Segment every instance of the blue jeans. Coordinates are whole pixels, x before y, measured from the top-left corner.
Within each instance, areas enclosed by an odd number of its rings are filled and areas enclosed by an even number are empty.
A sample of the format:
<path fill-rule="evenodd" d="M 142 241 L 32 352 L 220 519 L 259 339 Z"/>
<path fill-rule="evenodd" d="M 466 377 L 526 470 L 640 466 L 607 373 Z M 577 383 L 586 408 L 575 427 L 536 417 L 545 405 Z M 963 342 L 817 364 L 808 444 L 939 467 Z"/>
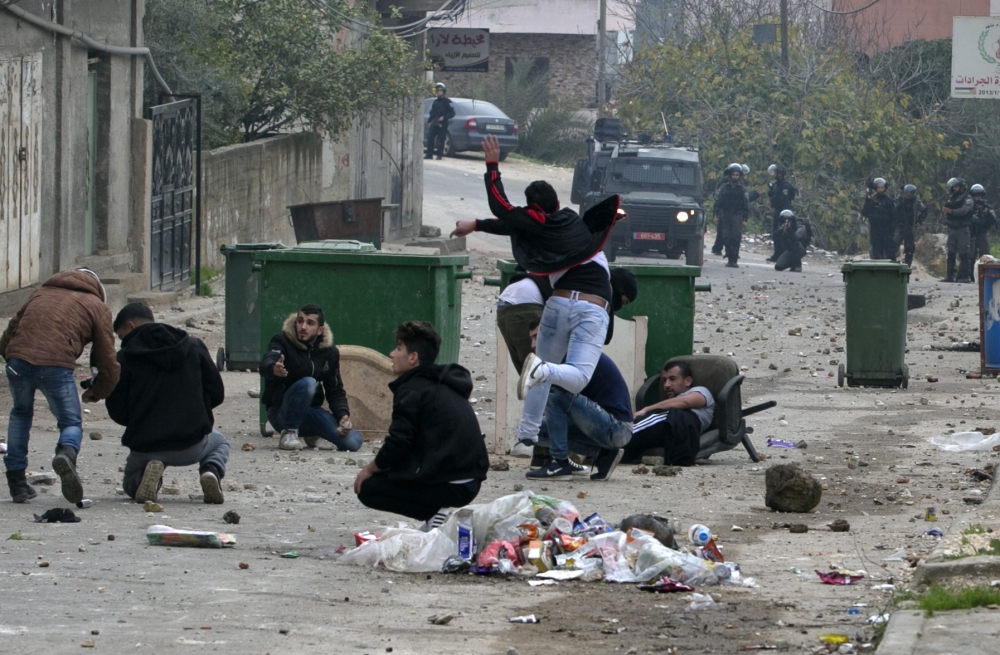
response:
<path fill-rule="evenodd" d="M 555 385 L 573 394 L 578 394 L 589 382 L 601 354 L 609 323 L 609 315 L 603 308 L 586 301 L 552 296 L 547 301 L 541 318 L 536 348 L 536 355 L 549 366 L 550 374 L 546 382 L 530 389 L 525 399 L 521 422 L 518 428 L 518 439 L 535 439 L 541 425 L 550 388 Z"/>
<path fill-rule="evenodd" d="M 41 390 L 56 420 L 60 433 L 57 446 L 68 446 L 79 452 L 82 436 L 81 404 L 76 391 L 73 369 L 49 366 L 37 366 L 16 358 L 6 361 L 6 373 L 13 400 L 13 407 L 10 413 L 8 429 L 8 452 L 3 459 L 7 471 L 26 470 L 29 437 L 32 424 L 35 395 L 36 390 Z"/>
<path fill-rule="evenodd" d="M 311 404 L 319 384 L 312 376 L 299 379 L 285 390 L 281 407 L 267 407 L 266 412 L 270 423 L 277 430 L 296 429 L 301 437 L 319 437 L 331 442 L 339 450 L 358 451 L 364 442 L 358 432 L 352 429 L 344 437 L 337 432 L 338 423 L 331 413 L 321 407 L 312 407 Z"/>
<path fill-rule="evenodd" d="M 632 438 L 632 424 L 623 422 L 615 418 L 594 401 L 579 395 L 575 396 L 559 389 L 553 389 L 546 405 L 544 421 L 541 430 L 542 437 L 547 436 L 552 458 L 565 459 L 570 451 L 589 457 L 596 457 L 600 450 L 622 449 Z"/>

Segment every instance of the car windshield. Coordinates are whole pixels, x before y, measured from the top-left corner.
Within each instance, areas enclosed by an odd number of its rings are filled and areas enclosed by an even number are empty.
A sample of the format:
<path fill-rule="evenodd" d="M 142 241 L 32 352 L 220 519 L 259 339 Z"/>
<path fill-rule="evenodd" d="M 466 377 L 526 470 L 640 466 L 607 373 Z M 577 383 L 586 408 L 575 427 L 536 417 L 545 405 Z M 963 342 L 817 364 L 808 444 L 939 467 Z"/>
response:
<path fill-rule="evenodd" d="M 608 187 L 627 189 L 648 189 L 666 186 L 673 187 L 684 187 L 692 191 L 696 188 L 696 168 L 672 162 L 620 158 L 616 158 L 609 164 L 608 175 Z"/>

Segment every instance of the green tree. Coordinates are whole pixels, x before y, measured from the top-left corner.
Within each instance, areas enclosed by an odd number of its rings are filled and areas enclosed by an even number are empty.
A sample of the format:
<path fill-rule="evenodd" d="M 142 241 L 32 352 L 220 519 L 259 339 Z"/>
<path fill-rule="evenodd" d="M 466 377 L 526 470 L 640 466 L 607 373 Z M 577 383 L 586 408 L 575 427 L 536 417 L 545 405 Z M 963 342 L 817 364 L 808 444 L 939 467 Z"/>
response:
<path fill-rule="evenodd" d="M 355 116 L 374 110 L 398 111 L 404 100 L 422 91 L 423 83 L 415 73 L 415 60 L 408 43 L 376 28 L 359 33 L 347 31 L 360 25 L 344 17 L 373 22 L 344 3 L 328 2 L 336 11 L 322 10 L 308 0 L 147 0 L 144 27 L 147 41 L 168 84 L 177 92 L 202 93 L 206 141 L 208 146 L 259 139 L 293 128 L 317 129 L 336 134 L 345 130 Z M 153 101 L 159 95 L 155 92 L 146 96 Z"/>
<path fill-rule="evenodd" d="M 625 73 L 620 98 L 620 116 L 634 129 L 658 129 L 663 111 L 676 140 L 699 147 L 706 174 L 706 195 L 710 197 L 721 172 L 729 162 L 747 163 L 752 170 L 750 187 L 762 188 L 767 165 L 778 161 L 787 167 L 800 194 L 795 204 L 798 213 L 812 219 L 819 245 L 842 252 L 865 248 L 858 212 L 863 200 L 866 179 L 879 175 L 895 181 L 910 181 L 926 187 L 934 177 L 926 162 L 955 162 L 960 150 L 947 142 L 940 115 L 908 112 L 909 96 L 904 92 L 892 92 L 884 81 L 873 77 L 858 65 L 857 57 L 838 42 L 827 42 L 793 33 L 790 68 L 783 71 L 775 51 L 753 45 L 749 28 L 722 38 L 705 29 L 696 37 L 641 51 Z"/>

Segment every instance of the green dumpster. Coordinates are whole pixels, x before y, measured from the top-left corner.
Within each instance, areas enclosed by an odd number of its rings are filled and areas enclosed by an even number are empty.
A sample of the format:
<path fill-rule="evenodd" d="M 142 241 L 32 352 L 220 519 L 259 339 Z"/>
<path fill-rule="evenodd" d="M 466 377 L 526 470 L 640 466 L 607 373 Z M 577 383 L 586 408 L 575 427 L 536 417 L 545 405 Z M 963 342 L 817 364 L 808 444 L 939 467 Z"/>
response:
<path fill-rule="evenodd" d="M 278 243 L 223 244 L 219 249 L 225 259 L 225 346 L 217 351 L 216 362 L 219 370 L 256 370 L 261 359 L 260 344 L 260 334 L 259 273 L 253 271 L 253 253 L 265 250 L 286 249 L 285 245 Z"/>
<path fill-rule="evenodd" d="M 840 363 L 838 374 L 838 386 L 843 386 L 845 379 L 849 386 L 875 386 L 907 388 L 909 376 L 904 357 L 906 341 L 907 307 L 907 287 L 910 270 L 905 264 L 866 261 L 844 263 L 842 270 L 845 286 L 846 335 L 846 363 Z"/>
<path fill-rule="evenodd" d="M 695 306 L 694 291 L 710 291 L 710 285 L 696 285 L 695 280 L 701 273 L 701 267 L 670 265 L 622 265 L 636 275 L 639 289 L 637 299 L 617 312 L 616 316 L 627 319 L 637 316 L 648 316 L 648 330 L 646 347 L 645 372 L 647 376 L 658 373 L 663 364 L 674 356 L 691 355 L 693 348 L 694 316 Z M 514 274 L 516 263 L 512 260 L 498 260 L 497 267 L 501 274 L 499 286 L 504 289 Z"/>

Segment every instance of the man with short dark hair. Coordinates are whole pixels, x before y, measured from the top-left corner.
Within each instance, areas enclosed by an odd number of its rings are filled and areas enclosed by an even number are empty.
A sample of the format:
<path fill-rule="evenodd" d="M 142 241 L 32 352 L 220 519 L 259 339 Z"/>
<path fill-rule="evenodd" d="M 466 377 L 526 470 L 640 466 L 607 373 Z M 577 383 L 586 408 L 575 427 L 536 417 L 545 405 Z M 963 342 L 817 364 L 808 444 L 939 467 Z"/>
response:
<path fill-rule="evenodd" d="M 338 348 L 334 345 L 333 334 L 325 322 L 323 310 L 317 304 L 307 304 L 296 313 L 290 314 L 284 322 L 282 332 L 272 337 L 258 370 L 265 381 L 265 388 L 261 398 L 272 426 L 281 432 L 279 449 L 294 450 L 304 448 L 298 437 L 302 436 L 309 447 L 315 447 L 317 437 L 330 441 L 339 450 L 358 451 L 364 442 L 351 423 L 347 398 L 340 375 Z M 330 411 L 321 408 L 325 397 Z"/>
<path fill-rule="evenodd" d="M 464 506 L 476 498 L 489 466 L 489 457 L 477 418 L 468 400 L 473 387 L 470 372 L 458 364 L 438 365 L 434 363 L 440 348 L 440 337 L 429 322 L 412 321 L 397 326 L 396 347 L 390 354 L 393 371 L 398 377 L 388 385 L 393 395 L 392 417 L 387 436 L 375 459 L 363 468 L 356 477 L 354 489 L 361 503 L 370 508 L 395 513 L 426 522 L 426 529 L 439 526 L 447 516 L 444 509 Z"/>
<path fill-rule="evenodd" d="M 694 465 L 700 446 L 700 436 L 712 422 L 715 402 L 711 392 L 705 387 L 695 386 L 690 366 L 684 361 L 670 360 L 664 366 L 661 372 L 661 384 L 665 399 L 635 412 L 632 441 L 625 447 L 624 461 L 631 462 L 639 461 L 646 451 L 653 448 L 663 448 L 665 452 L 665 464 L 687 466 Z"/>
<path fill-rule="evenodd" d="M 26 482 L 29 443 L 36 391 L 41 391 L 57 421 L 59 434 L 52 465 L 53 471 L 60 476 L 63 497 L 73 504 L 83 499 L 83 488 L 76 467 L 82 436 L 82 412 L 73 377 L 76 363 L 86 345 L 92 343 L 91 366 L 99 371 L 82 397 L 83 402 L 95 402 L 108 396 L 117 384 L 120 371 L 116 361 L 110 308 L 106 305 L 106 293 L 97 274 L 87 268 L 63 271 L 46 280 L 10 321 L 0 340 L 0 354 L 6 361 L 6 374 L 13 402 L 9 417 L 7 452 L 4 458 L 7 480 L 13 502 L 22 503 L 37 496 L 37 492 Z"/>
<path fill-rule="evenodd" d="M 140 503 L 156 501 L 166 466 L 198 466 L 204 502 L 208 504 L 223 504 L 224 500 L 221 484 L 229 454 L 229 444 L 222 434 L 214 429 L 213 409 L 223 402 L 225 394 L 222 378 L 204 343 L 180 329 L 155 321 L 151 309 L 142 303 L 130 303 L 117 314 L 113 328 L 123 344 L 116 358 L 121 366 L 121 381 L 105 402 L 109 415 L 115 422 L 125 426 L 121 443 L 129 449 L 122 484 L 125 493 Z"/>

